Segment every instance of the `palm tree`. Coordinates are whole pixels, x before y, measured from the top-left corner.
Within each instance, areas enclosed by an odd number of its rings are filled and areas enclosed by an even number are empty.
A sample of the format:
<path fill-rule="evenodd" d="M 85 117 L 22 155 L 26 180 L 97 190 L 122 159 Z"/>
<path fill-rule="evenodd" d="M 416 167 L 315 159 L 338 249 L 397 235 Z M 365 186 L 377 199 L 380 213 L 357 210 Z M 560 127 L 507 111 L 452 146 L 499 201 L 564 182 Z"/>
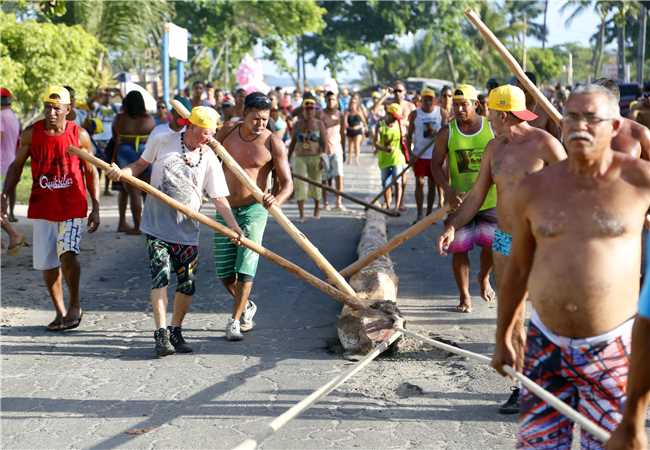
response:
<path fill-rule="evenodd" d="M 602 62 L 605 44 L 605 33 L 607 25 L 607 20 L 611 10 L 611 1 L 593 0 L 567 0 L 565 4 L 560 8 L 561 13 L 570 9 L 574 9 L 564 23 L 567 27 L 571 25 L 574 19 L 586 12 L 589 8 L 593 7 L 600 19 L 600 23 L 597 33 L 598 35 L 596 45 L 594 48 L 592 59 L 593 77 L 597 78 L 602 69 Z"/>

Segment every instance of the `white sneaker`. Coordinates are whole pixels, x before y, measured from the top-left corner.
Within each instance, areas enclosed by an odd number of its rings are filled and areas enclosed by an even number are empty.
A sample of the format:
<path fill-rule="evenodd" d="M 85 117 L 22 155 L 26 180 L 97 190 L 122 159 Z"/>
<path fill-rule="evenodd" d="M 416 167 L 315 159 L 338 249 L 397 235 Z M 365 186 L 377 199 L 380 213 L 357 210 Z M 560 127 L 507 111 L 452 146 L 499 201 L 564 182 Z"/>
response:
<path fill-rule="evenodd" d="M 257 308 L 256 304 L 251 300 L 249 300 L 245 310 L 242 316 L 240 327 L 242 332 L 247 332 L 253 329 L 255 323 L 253 320 L 254 315 L 256 314 Z"/>
<path fill-rule="evenodd" d="M 230 318 L 228 321 L 226 329 L 226 339 L 230 341 L 239 341 L 243 339 L 243 336 L 240 330 L 240 322 Z"/>

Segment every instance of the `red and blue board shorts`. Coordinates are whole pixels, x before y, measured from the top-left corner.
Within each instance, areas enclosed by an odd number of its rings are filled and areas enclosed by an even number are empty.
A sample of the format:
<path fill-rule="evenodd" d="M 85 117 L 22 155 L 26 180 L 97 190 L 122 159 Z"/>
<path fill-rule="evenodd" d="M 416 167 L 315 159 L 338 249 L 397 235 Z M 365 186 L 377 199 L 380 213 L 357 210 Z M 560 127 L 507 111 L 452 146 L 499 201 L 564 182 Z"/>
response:
<path fill-rule="evenodd" d="M 576 410 L 581 414 L 605 430 L 613 431 L 621 421 L 628 374 L 632 325 L 635 319 L 630 319 L 615 329 L 600 336 L 581 339 L 571 339 L 555 335 L 544 326 L 537 315 L 533 313 L 527 336 L 524 369 L 524 375 Z M 570 450 L 573 432 L 573 422 L 524 388 L 521 400 L 517 444 L 517 449 Z M 603 449 L 605 445 L 583 429 L 581 435 L 581 449 Z"/>

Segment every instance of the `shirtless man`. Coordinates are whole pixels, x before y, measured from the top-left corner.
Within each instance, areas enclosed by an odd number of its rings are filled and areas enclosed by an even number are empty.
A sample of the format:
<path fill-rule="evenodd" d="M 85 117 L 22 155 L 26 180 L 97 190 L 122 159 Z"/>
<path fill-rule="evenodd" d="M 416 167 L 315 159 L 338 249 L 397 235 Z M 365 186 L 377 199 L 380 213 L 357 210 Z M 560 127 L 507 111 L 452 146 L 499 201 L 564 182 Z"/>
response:
<path fill-rule="evenodd" d="M 394 98 L 392 103 L 396 103 L 400 106 L 402 119 L 400 123 L 401 125 L 402 140 L 405 147 L 410 122 L 409 121 L 411 113 L 416 109 L 416 105 L 406 99 L 406 88 L 403 82 L 398 80 L 393 85 Z M 404 194 L 406 191 L 406 187 L 408 179 L 408 173 L 401 177 L 402 191 Z M 399 211 L 405 211 L 404 202 L 405 195 L 402 195 L 399 205 Z"/>
<path fill-rule="evenodd" d="M 269 131 L 267 127 L 272 101 L 265 95 L 257 91 L 246 96 L 243 105 L 243 121 L 228 127 L 224 126 L 218 133 L 216 137 L 244 170 L 257 184 L 262 191 L 266 192 L 270 172 L 274 168 L 279 184 L 279 190 L 275 195 L 265 192 L 263 205 L 258 204 L 253 195 L 225 165 L 224 170 L 230 194 L 228 199 L 235 218 L 248 239 L 261 243 L 268 216 L 267 209 L 274 205 L 281 205 L 288 199 L 293 190 L 293 185 L 286 147 L 283 142 Z M 227 325 L 226 338 L 233 341 L 243 339 L 241 331 L 249 331 L 254 327 L 253 317 L 258 307 L 249 298 L 260 255 L 246 248 L 237 246 L 226 237 L 215 233 L 214 238 L 214 255 L 217 276 L 222 282 L 234 300 L 233 314 Z M 216 214 L 217 221 L 225 223 L 223 216 Z"/>
<path fill-rule="evenodd" d="M 460 85 L 454 90 L 453 103 L 454 119 L 437 134 L 431 165 L 432 174 L 436 183 L 442 187 L 445 198 L 452 208 L 457 208 L 461 203 L 465 194 L 471 190 L 479 175 L 480 163 L 487 145 L 494 137 L 487 118 L 481 116 L 476 113 L 478 93 L 472 85 Z M 455 238 L 447 248 L 452 255 L 452 266 L 460 297 L 459 305 L 455 308 L 460 312 L 468 313 L 472 311 L 472 305 L 469 284 L 470 263 L 468 253 L 477 245 L 481 247 L 479 282 L 483 299 L 488 302 L 494 300 L 495 294 L 490 284 L 489 277 L 492 266 L 492 242 L 496 225 L 496 189 L 491 187 L 479 211 L 466 226 L 458 230 Z M 445 169 L 445 161 L 448 161 L 449 176 Z"/>
<path fill-rule="evenodd" d="M 324 178 L 326 183 L 331 186 L 334 179 L 336 190 L 343 192 L 343 144 L 345 141 L 343 115 L 337 108 L 338 102 L 337 95 L 333 92 L 329 91 L 325 94 L 326 104 L 326 108 L 320 112 L 320 121 L 323 127 L 321 134 L 324 140 L 325 150 L 323 157 L 325 162 L 325 167 Z M 341 196 L 337 194 L 335 209 L 340 211 L 345 210 L 343 205 Z M 322 191 L 324 209 L 328 209 L 327 192 L 324 188 Z"/>
<path fill-rule="evenodd" d="M 606 430 L 613 430 L 621 421 L 627 381 L 631 333 L 639 295 L 639 284 L 630 281 L 639 278 L 641 256 L 641 235 L 645 214 L 650 206 L 650 163 L 612 150 L 611 141 L 621 125 L 617 98 L 603 86 L 587 85 L 576 89 L 566 103 L 562 131 L 569 159 L 553 165 L 524 179 L 511 200 L 517 213 L 512 224 L 514 230 L 511 259 L 501 283 L 495 350 L 492 366 L 503 374 L 503 364 L 519 367 L 521 362 L 511 344 L 517 316 L 528 291 L 533 308 L 526 343 L 524 374 Z M 524 388 L 519 419 L 518 448 L 571 448 L 573 423 Z M 602 448 L 602 444 L 587 432 L 582 431 L 582 448 Z"/>
<path fill-rule="evenodd" d="M 526 122 L 536 119 L 536 115 L 526 109 L 524 92 L 516 86 L 505 85 L 491 90 L 488 99 L 489 119 L 496 136 L 487 146 L 482 160 L 478 178 L 472 189 L 454 215 L 447 221 L 445 230 L 439 238 L 438 245 L 440 254 L 445 255 L 448 247 L 454 240 L 455 230 L 464 226 L 475 216 L 492 186 L 496 185 L 498 199 L 496 208 L 498 227 L 494 235 L 492 250 L 495 272 L 498 283 L 501 279 L 510 255 L 514 217 L 519 214 L 514 208 L 512 199 L 517 191 L 517 186 L 528 174 L 539 171 L 548 165 L 566 158 L 566 153 L 561 143 L 547 132 L 531 126 Z M 521 361 L 523 360 L 525 342 L 524 321 L 524 308 L 516 318 L 512 345 Z M 515 387 L 510 398 L 499 410 L 502 414 L 514 414 L 518 412 L 519 388 Z"/>
<path fill-rule="evenodd" d="M 650 161 L 650 130 L 645 126 L 631 119 L 621 117 L 621 125 L 617 134 L 612 141 L 612 150 L 623 152 Z M 594 83 L 602 86 L 611 91 L 620 103 L 620 91 L 616 81 L 606 78 L 602 78 L 595 81 Z"/>

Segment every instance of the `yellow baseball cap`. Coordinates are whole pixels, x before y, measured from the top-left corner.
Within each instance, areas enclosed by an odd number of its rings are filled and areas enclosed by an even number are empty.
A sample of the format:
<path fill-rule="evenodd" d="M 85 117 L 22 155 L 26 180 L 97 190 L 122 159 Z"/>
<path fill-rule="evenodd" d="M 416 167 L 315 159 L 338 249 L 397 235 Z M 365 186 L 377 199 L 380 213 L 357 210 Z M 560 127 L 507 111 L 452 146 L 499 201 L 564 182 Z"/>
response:
<path fill-rule="evenodd" d="M 421 94 L 420 92 L 421 97 L 431 97 L 435 98 L 436 96 L 435 91 L 430 88 L 426 87 L 427 88 L 422 89 Z"/>
<path fill-rule="evenodd" d="M 395 103 L 388 105 L 387 112 L 397 119 L 401 119 L 401 108 L 399 104 Z"/>
<path fill-rule="evenodd" d="M 46 103 L 55 104 L 71 104 L 69 91 L 65 87 L 58 85 L 53 85 L 48 87 L 43 97 L 43 101 Z M 56 96 L 59 98 L 52 98 Z"/>
<path fill-rule="evenodd" d="M 505 111 L 510 112 L 521 120 L 528 121 L 535 120 L 538 116 L 531 111 L 527 110 L 525 94 L 521 88 L 511 85 L 503 85 L 491 90 L 488 97 L 488 108 L 498 111 Z"/>
<path fill-rule="evenodd" d="M 478 100 L 478 93 L 474 87 L 468 84 L 462 84 L 457 86 L 454 90 L 453 95 L 453 100 L 467 100 L 474 101 Z"/>
<path fill-rule="evenodd" d="M 214 108 L 207 106 L 199 106 L 192 108 L 191 114 L 189 120 L 190 123 L 201 128 L 216 130 L 219 120 L 219 116 L 217 112 Z"/>

